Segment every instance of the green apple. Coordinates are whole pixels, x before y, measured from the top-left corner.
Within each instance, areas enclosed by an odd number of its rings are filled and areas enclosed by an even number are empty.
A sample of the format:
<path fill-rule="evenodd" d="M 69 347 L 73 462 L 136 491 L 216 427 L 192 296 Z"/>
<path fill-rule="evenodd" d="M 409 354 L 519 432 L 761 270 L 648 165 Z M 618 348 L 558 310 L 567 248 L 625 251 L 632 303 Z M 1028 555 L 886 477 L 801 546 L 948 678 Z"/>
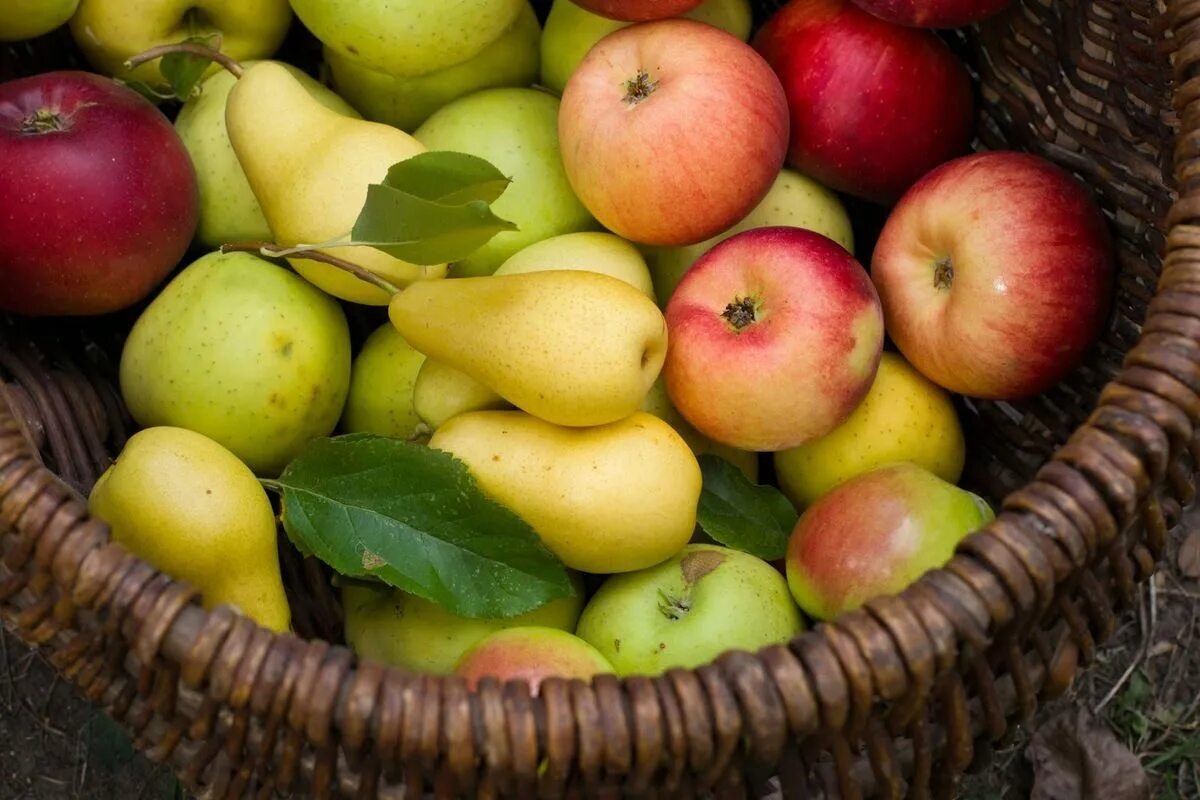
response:
<path fill-rule="evenodd" d="M 436 674 L 451 674 L 466 651 L 488 635 L 504 629 L 528 626 L 548 627 L 570 632 L 574 630 L 583 604 L 583 585 L 579 575 L 571 573 L 575 589 L 573 596 L 555 600 L 525 614 L 505 619 L 474 619 L 453 615 L 437 604 L 400 590 L 358 582 L 346 582 L 341 591 L 347 644 L 361 657 L 405 669 Z"/>
<path fill-rule="evenodd" d="M 516 224 L 520 230 L 501 232 L 471 255 L 452 266 L 451 274 L 456 277 L 490 275 L 516 252 L 536 242 L 565 233 L 595 229 L 599 226 L 572 190 L 563 167 L 557 132 L 559 100 L 546 92 L 527 88 L 501 88 L 484 90 L 459 99 L 435 112 L 413 135 L 426 149 L 464 152 L 488 160 L 513 181 L 491 208 L 497 215 Z"/>
<path fill-rule="evenodd" d="M 628 283 L 655 301 L 653 284 L 644 258 L 635 246 L 614 234 L 604 232 L 586 231 L 559 235 L 533 244 L 519 251 L 504 262 L 495 274 L 500 275 L 555 270 L 575 270 L 596 272 L 612 276 Z"/>
<path fill-rule="evenodd" d="M 473 58 L 507 31 L 523 8 L 528 5 L 526 0 L 303 0 L 291 0 L 298 19 L 325 45 L 371 69 L 391 75 L 419 75 L 447 68 Z"/>
<path fill-rule="evenodd" d="M 569 0 L 555 0 L 547 18 L 541 44 L 541 85 L 561 94 L 567 81 L 587 53 L 601 38 L 632 23 L 613 20 L 588 11 Z M 705 0 L 699 6 L 681 16 L 704 22 L 723 29 L 744 41 L 749 38 L 752 22 L 752 12 L 749 0 Z"/>
<path fill-rule="evenodd" d="M 369 119 L 411 132 L 437 110 L 455 99 L 485 88 L 532 85 L 538 78 L 540 23 L 531 7 L 526 6 L 518 15 L 511 28 L 477 55 L 467 61 L 433 72 L 416 76 L 393 76 L 373 70 L 329 47 L 323 48 L 334 88 Z"/>
<path fill-rule="evenodd" d="M 123 65 L 126 60 L 153 47 L 179 42 L 189 36 L 221 35 L 220 51 L 238 61 L 270 58 L 282 44 L 292 20 L 292 10 L 287 0 L 82 0 L 70 23 L 70 30 L 80 49 L 94 68 L 108 75 L 124 80 L 138 80 L 163 92 L 169 88 L 159 72 L 159 60 L 151 60 L 130 71 Z M 213 63 L 208 74 L 214 74 L 223 68 Z"/>
<path fill-rule="evenodd" d="M 716 545 L 689 544 L 671 559 L 641 571 L 616 575 L 607 579 L 584 608 L 575 633 L 593 646 L 611 662 L 619 675 L 657 675 L 675 667 L 692 668 L 711 661 L 725 651 L 735 649 L 753 651 L 768 645 L 786 642 L 803 630 L 803 622 L 782 575 L 772 565 L 747 553 Z"/>
<path fill-rule="evenodd" d="M 368 336 L 353 363 L 350 385 L 341 423 L 342 430 L 348 433 L 365 432 L 409 440 L 414 439 L 427 429 L 414 409 L 414 387 L 418 373 L 425 361 L 425 356 L 411 347 L 390 322 L 385 322 Z"/>
<path fill-rule="evenodd" d="M 0 41 L 20 41 L 34 38 L 50 32 L 65 24 L 75 12 L 80 0 L 4 0 L 3 13 L 0 17 Z"/>
<path fill-rule="evenodd" d="M 857 608 L 875 597 L 899 593 L 929 570 L 945 565 L 962 539 L 993 518 L 993 511 L 982 498 L 938 477 L 922 467 L 906 462 L 884 466 L 845 481 L 805 510 L 789 538 L 785 567 L 791 592 L 802 609 L 816 619 L 828 619 Z"/>
<path fill-rule="evenodd" d="M 780 225 L 809 229 L 826 236 L 852 252 L 854 247 L 853 232 L 850 217 L 838 196 L 816 181 L 792 169 L 783 168 L 764 199 L 742 220 L 724 232 L 706 241 L 683 247 L 643 247 L 655 285 L 657 296 L 664 307 L 683 275 L 699 257 L 720 242 L 738 233 L 755 228 Z"/>
<path fill-rule="evenodd" d="M 209 250 L 233 241 L 273 241 L 273 236 L 229 140 L 225 116 L 226 100 L 237 79 L 225 69 L 202 80 L 198 94 L 188 99 L 178 113 L 174 126 L 190 155 L 196 171 L 199 191 L 199 222 L 196 233 L 196 241 Z M 319 103 L 335 112 L 358 118 L 358 112 L 332 91 L 292 65 L 275 62 L 287 69 Z"/>

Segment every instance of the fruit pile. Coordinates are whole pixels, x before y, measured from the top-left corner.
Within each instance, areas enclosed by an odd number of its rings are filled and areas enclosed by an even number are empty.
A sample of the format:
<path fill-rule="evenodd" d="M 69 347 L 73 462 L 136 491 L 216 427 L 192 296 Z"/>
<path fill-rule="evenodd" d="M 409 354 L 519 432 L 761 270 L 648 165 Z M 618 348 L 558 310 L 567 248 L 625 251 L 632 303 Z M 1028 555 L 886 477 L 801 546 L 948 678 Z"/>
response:
<path fill-rule="evenodd" d="M 992 518 L 992 507 L 961 484 L 967 451 L 955 404 L 962 398 L 1017 400 L 1047 390 L 1080 364 L 1106 324 L 1115 267 L 1106 223 L 1085 185 L 1044 159 L 1015 152 L 971 153 L 974 101 L 968 72 L 935 29 L 973 24 L 1000 11 L 1006 0 L 791 0 L 752 32 L 749 0 L 556 0 L 544 17 L 528 1 L 210 0 L 173 19 L 177 5 L 155 0 L 20 2 L 0 21 L 2 39 L 39 37 L 65 24 L 92 70 L 48 72 L 0 83 L 0 310 L 22 317 L 135 316 L 120 353 L 119 390 L 139 427 L 89 494 L 90 509 L 132 553 L 199 590 L 205 607 L 229 604 L 276 632 L 294 627 L 276 537 L 330 567 L 344 609 L 346 641 L 359 655 L 416 670 L 502 679 L 647 674 L 705 663 L 731 648 L 756 650 L 904 586 L 947 561 L 962 538 Z M 292 35 L 308 39 L 321 64 L 285 58 Z M 869 243 L 853 209 L 875 209 L 886 222 Z M 370 320 L 370 335 L 352 334 L 351 318 Z"/>

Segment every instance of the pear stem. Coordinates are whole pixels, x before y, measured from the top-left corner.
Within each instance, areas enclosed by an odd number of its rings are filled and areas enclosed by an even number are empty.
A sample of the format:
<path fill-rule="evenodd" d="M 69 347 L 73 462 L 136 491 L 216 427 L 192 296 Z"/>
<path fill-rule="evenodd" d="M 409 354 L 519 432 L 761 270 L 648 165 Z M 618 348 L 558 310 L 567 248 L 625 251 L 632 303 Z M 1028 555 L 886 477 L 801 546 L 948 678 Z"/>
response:
<path fill-rule="evenodd" d="M 383 278 L 354 263 L 320 251 L 303 248 L 284 248 L 272 243 L 253 241 L 249 242 L 237 242 L 223 244 L 220 249 L 222 253 L 235 252 L 247 252 L 256 253 L 269 258 L 299 258 L 315 261 L 339 268 L 372 285 L 392 295 L 400 294 L 400 288 Z"/>
<path fill-rule="evenodd" d="M 131 57 L 125 62 L 125 66 L 130 69 L 134 69 L 142 64 L 163 56 L 175 53 L 185 53 L 211 59 L 223 67 L 237 78 L 241 77 L 244 71 L 242 66 L 238 61 L 214 48 L 195 42 L 180 42 L 156 46 Z"/>

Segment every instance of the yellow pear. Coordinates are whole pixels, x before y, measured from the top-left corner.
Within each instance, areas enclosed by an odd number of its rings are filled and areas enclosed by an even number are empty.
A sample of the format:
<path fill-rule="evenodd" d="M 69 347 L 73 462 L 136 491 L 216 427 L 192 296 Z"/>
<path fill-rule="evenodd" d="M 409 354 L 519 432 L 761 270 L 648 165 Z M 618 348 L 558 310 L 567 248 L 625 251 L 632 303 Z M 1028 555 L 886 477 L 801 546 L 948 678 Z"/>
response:
<path fill-rule="evenodd" d="M 426 358 L 417 375 L 413 391 L 413 404 L 416 414 L 430 429 L 435 430 L 448 420 L 462 413 L 469 411 L 512 408 L 510 404 L 493 391 L 461 371 L 436 360 Z"/>
<path fill-rule="evenodd" d="M 559 270 L 414 283 L 394 297 L 388 316 L 404 338 L 418 350 L 469 375 L 521 409 L 544 420 L 566 426 L 600 425 L 620 420 L 638 409 L 661 370 L 668 343 L 665 320 L 653 301 L 627 283 L 607 275 L 583 271 Z"/>
<path fill-rule="evenodd" d="M 675 408 L 671 402 L 661 375 L 651 388 L 640 409 L 663 420 L 672 426 L 688 444 L 696 455 L 709 454 L 717 456 L 731 463 L 743 472 L 750 481 L 757 483 L 759 474 L 759 458 L 756 452 L 737 449 L 714 441 L 699 433 Z"/>
<path fill-rule="evenodd" d="M 463 414 L 451 419 L 435 432 L 428 446 L 450 453 L 465 463 L 482 490 L 528 522 L 549 549 L 569 568 L 599 575 L 643 569 L 671 557 L 683 547 L 694 533 L 703 476 L 694 455 L 680 435 L 660 418 L 638 411 L 615 423 L 587 428 L 560 427 L 519 411 L 482 411 Z"/>
<path fill-rule="evenodd" d="M 248 68 L 230 92 L 226 107 L 228 136 L 277 244 L 288 247 L 304 244 L 320 244 L 347 237 L 365 202 L 369 184 L 381 182 L 392 165 L 425 151 L 425 147 L 410 135 L 387 125 L 349 117 L 322 106 L 288 70 L 274 62 L 259 62 Z M 330 248 L 329 254 L 348 260 L 398 286 L 446 276 L 447 265 L 419 266 L 400 260 L 368 246 Z M 386 306 L 390 294 L 337 268 L 306 259 L 292 258 L 290 262 L 297 272 L 327 292 L 350 302 Z"/>
<path fill-rule="evenodd" d="M 263 626 L 281 632 L 290 627 L 290 610 L 282 583 L 278 556 L 275 518 L 269 499 L 252 471 L 221 445 L 199 433 L 176 427 L 162 426 L 143 429 L 129 439 L 113 464 L 102 474 L 89 495 L 89 511 L 109 524 L 114 541 L 169 576 L 192 585 L 201 593 L 205 609 L 230 604 Z"/>

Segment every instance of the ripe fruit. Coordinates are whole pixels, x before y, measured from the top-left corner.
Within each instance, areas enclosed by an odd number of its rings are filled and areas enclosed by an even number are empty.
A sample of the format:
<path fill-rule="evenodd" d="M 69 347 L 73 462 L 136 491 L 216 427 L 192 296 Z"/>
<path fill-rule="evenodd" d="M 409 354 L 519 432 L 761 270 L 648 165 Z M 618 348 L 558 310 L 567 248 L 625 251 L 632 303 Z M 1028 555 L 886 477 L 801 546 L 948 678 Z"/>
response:
<path fill-rule="evenodd" d="M 795 447 L 829 433 L 846 419 L 865 396 L 875 375 L 883 344 L 884 327 L 878 297 L 864 269 L 845 249 L 818 233 L 797 228 L 773 227 L 748 230 L 722 242 L 702 257 L 684 276 L 666 308 L 669 347 L 663 373 L 672 403 L 699 432 L 716 441 L 745 450 L 772 451 Z"/>
<path fill-rule="evenodd" d="M 311 439 L 331 434 L 342 411 L 351 372 L 350 340 L 346 319 L 336 301 L 293 273 L 249 253 L 208 253 L 181 271 L 146 308 L 132 328 L 121 355 L 119 386 L 133 418 L 142 426 L 172 425 L 197 431 L 224 445 L 259 475 L 274 477 Z"/>
<path fill-rule="evenodd" d="M 276 523 L 271 503 L 255 475 L 228 450 L 207 437 L 181 427 L 148 427 L 131 436 L 112 465 L 99 478 L 89 495 L 89 512 L 109 524 L 114 541 L 172 578 L 192 584 L 201 593 L 204 607 L 210 609 L 228 603 L 260 624 L 275 631 L 286 631 L 290 624 L 290 610 L 283 586 L 278 558 Z"/>
<path fill-rule="evenodd" d="M 951 557 L 960 540 L 992 519 L 993 513 L 985 501 L 915 465 L 904 463 L 883 467 L 850 479 L 825 495 L 801 515 L 789 539 L 786 567 L 789 586 L 799 606 L 812 617 L 825 620 L 857 608 L 874 597 L 899 593 L 927 571 L 944 565 Z"/>
<path fill-rule="evenodd" d="M 880 18 L 896 24 L 925 28 L 952 28 L 963 27 L 990 17 L 1012 4 L 1013 0 L 853 0 L 859 7 Z"/>
<path fill-rule="evenodd" d="M 20 41 L 38 37 L 54 30 L 67 22 L 76 10 L 79 0 L 6 0 L 4 17 L 0 21 L 0 41 Z"/>
<path fill-rule="evenodd" d="M 972 91 L 968 71 L 948 47 L 931 32 L 893 25 L 873 17 L 845 0 L 793 0 L 773 16 L 756 35 L 753 44 L 776 71 L 784 87 L 791 116 L 788 164 L 831 188 L 881 203 L 890 203 L 928 170 L 967 151 L 974 127 Z"/>
<path fill-rule="evenodd" d="M 686 245 L 702 241 L 730 227 L 751 211 L 766 194 L 783 164 L 787 143 L 787 108 L 783 91 L 767 64 L 744 42 L 710 25 L 686 19 L 671 19 L 628 27 L 607 36 L 591 49 L 565 87 L 558 125 L 566 174 L 580 199 L 603 225 L 624 238 L 647 245 Z"/>
<path fill-rule="evenodd" d="M 196 175 L 184 146 L 164 115 L 136 92 L 110 79 L 84 72 L 64 71 L 45 73 L 0 84 L 0 205 L 0 309 L 29 316 L 104 314 L 130 307 L 159 285 L 184 254 L 197 225 Z"/>
<path fill-rule="evenodd" d="M 613 667 L 604 656 L 588 643 L 568 632 L 552 628 L 526 627 L 513 627 L 494 633 L 477 643 L 462 656 L 454 671 L 466 679 L 468 690 L 476 690 L 481 679 L 491 676 L 502 683 L 512 680 L 522 680 L 528 682 L 531 694 L 537 695 L 542 680 L 550 677 L 588 679 L 598 674 L 613 673 Z"/>
<path fill-rule="evenodd" d="M 415 412 L 430 430 L 435 430 L 451 418 L 468 411 L 510 409 L 514 408 L 504 398 L 470 376 L 436 359 L 426 358 L 417 374 L 413 391 L 413 403 Z"/>
<path fill-rule="evenodd" d="M 632 22 L 648 21 L 662 19 L 684 13 L 698 6 L 702 0 L 572 0 L 579 6 L 592 12 L 612 19 Z"/>
<path fill-rule="evenodd" d="M 782 575 L 768 563 L 738 550 L 706 544 L 689 544 L 666 561 L 643 570 L 608 578 L 586 605 L 577 626 L 577 635 L 594 646 L 610 661 L 619 675 L 658 675 L 674 667 L 693 668 L 710 661 L 729 649 L 752 651 L 765 646 L 785 642 L 803 630 L 803 623 Z"/>
<path fill-rule="evenodd" d="M 884 351 L 874 380 L 867 395 L 845 422 L 826 435 L 799 447 L 774 453 L 774 462 L 779 486 L 797 508 L 804 508 L 847 479 L 891 463 L 912 462 L 929 470 L 944 480 L 955 483 L 960 479 L 965 459 L 965 441 L 953 402 L 946 393 L 919 373 L 898 354 Z"/>
<path fill-rule="evenodd" d="M 653 301 L 655 297 L 653 285 L 645 260 L 636 248 L 628 242 L 612 234 L 600 232 L 577 232 L 545 239 L 519 251 L 502 264 L 494 274 L 498 275 L 557 270 L 576 270 L 602 273 L 624 281 L 640 291 Z"/>
<path fill-rule="evenodd" d="M 422 421 L 415 410 L 414 387 L 426 357 L 411 347 L 390 323 L 386 322 L 369 335 L 353 360 L 350 384 L 340 426 L 346 433 L 365 432 L 411 440 L 418 435 L 422 427 Z"/>
<path fill-rule="evenodd" d="M 1115 259 L 1106 222 L 1084 185 L 1046 159 L 1022 153 L 1000 151 L 965 157 L 931 172 L 907 193 L 888 219 L 873 255 L 872 274 L 882 301 L 889 334 L 910 363 L 930 379 L 951 391 L 978 398 L 1018 399 L 1044 391 L 1077 366 L 1102 329 L 1110 303 Z"/>

